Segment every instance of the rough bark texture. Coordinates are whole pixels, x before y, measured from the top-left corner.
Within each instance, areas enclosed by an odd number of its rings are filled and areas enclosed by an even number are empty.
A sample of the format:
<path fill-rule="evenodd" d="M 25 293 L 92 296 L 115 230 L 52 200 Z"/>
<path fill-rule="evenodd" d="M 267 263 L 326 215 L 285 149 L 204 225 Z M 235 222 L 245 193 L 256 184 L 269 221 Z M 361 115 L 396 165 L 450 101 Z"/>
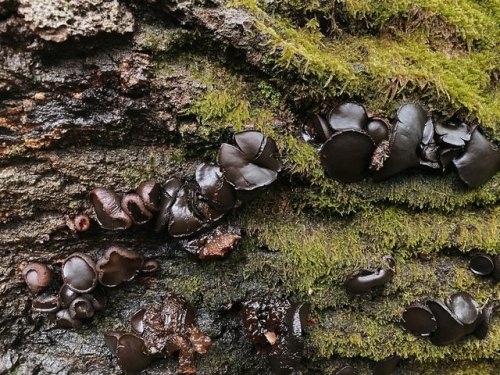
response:
<path fill-rule="evenodd" d="M 225 307 L 258 291 L 311 301 L 314 309 L 304 361 L 304 373 L 333 373 L 336 367 L 348 362 L 366 374 L 374 362 L 396 353 L 405 358 L 398 371 L 403 374 L 440 373 L 491 374 L 500 372 L 500 319 L 495 317 L 487 340 L 468 339 L 450 348 L 437 348 L 402 332 L 398 320 L 404 306 L 425 296 L 442 297 L 459 289 L 467 289 L 482 303 L 500 296 L 493 282 L 476 278 L 466 270 L 467 253 L 475 249 L 494 254 L 500 252 L 500 179 L 498 175 L 480 190 L 466 190 L 455 177 L 416 173 L 379 184 L 368 181 L 348 186 L 325 180 L 314 150 L 299 140 L 300 124 L 308 111 L 323 108 L 345 98 L 368 102 L 374 111 L 391 110 L 404 100 L 419 98 L 440 118 L 454 114 L 482 127 L 492 141 L 499 141 L 497 67 L 486 64 L 477 68 L 474 59 L 482 53 L 487 61 L 490 40 L 450 21 L 449 13 L 424 8 L 390 16 L 387 28 L 378 12 L 349 13 L 349 2 L 339 2 L 336 11 L 310 2 L 261 3 L 250 1 L 212 1 L 0 0 L 0 331 L 0 374 L 120 374 L 116 360 L 104 345 L 103 334 L 112 329 L 128 329 L 129 317 L 141 306 L 158 302 L 168 289 L 186 296 L 197 308 L 199 326 L 215 341 L 208 354 L 197 359 L 200 374 L 268 374 L 268 362 L 244 337 L 238 317 L 227 312 Z M 144 228 L 119 233 L 99 230 L 77 235 L 66 226 L 66 217 L 81 212 L 91 213 L 87 193 L 97 185 L 125 192 L 147 178 L 192 177 L 197 161 L 213 161 L 219 144 L 230 139 L 231 131 L 253 126 L 276 138 L 285 158 L 285 170 L 279 182 L 258 201 L 230 214 L 229 223 L 241 225 L 248 235 L 228 260 L 202 263 L 182 249 L 182 244 Z M 20 270 L 29 261 L 45 262 L 57 269 L 62 259 L 78 250 L 98 258 L 111 243 L 119 243 L 161 263 L 161 271 L 109 291 L 110 305 L 80 331 L 54 329 L 46 318 L 33 317 L 30 310 L 32 296 L 22 282 Z M 355 40 L 367 24 L 375 37 L 406 45 L 391 33 L 396 29 L 428 32 L 431 47 L 465 61 L 470 76 L 439 77 L 422 84 L 419 63 L 408 61 L 408 77 L 367 67 L 355 67 L 352 79 L 342 66 L 321 61 L 331 40 L 357 50 L 375 48 L 371 40 Z M 346 275 L 358 266 L 378 266 L 385 253 L 392 253 L 401 264 L 394 284 L 380 296 L 350 300 L 341 285 Z M 145 374 L 175 373 L 176 358 L 156 362 Z M 426 264 L 417 258 L 420 253 L 431 254 L 434 260 Z M 445 95 L 436 94 L 434 82 L 441 82 Z M 316 30 L 307 31 L 312 19 L 319 20 Z M 319 43 L 313 33 L 322 33 L 326 44 Z M 364 79 L 376 85 L 371 92 Z M 383 47 L 405 56 L 390 45 Z"/>

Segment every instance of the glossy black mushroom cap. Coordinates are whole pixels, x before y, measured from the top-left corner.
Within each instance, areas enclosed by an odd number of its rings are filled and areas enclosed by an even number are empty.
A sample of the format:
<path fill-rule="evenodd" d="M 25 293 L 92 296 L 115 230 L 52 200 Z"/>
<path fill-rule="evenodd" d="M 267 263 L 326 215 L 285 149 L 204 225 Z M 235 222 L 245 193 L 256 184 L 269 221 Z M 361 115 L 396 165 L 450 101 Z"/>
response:
<path fill-rule="evenodd" d="M 209 205 L 217 209 L 225 211 L 232 209 L 236 202 L 236 195 L 233 187 L 225 179 L 222 172 L 218 166 L 212 164 L 202 163 L 197 167 L 195 176 L 201 192 L 208 201 Z"/>
<path fill-rule="evenodd" d="M 427 305 L 434 315 L 437 322 L 437 328 L 430 336 L 431 342 L 435 345 L 441 346 L 451 344 L 462 338 L 466 333 L 464 326 L 454 315 L 447 306 L 438 301 L 431 300 L 427 301 Z"/>
<path fill-rule="evenodd" d="M 80 329 L 82 326 L 82 321 L 78 319 L 73 319 L 70 315 L 68 309 L 60 309 L 56 314 L 55 320 L 57 329 L 58 328 L 63 328 L 67 329 L 71 328 L 76 329 Z"/>
<path fill-rule="evenodd" d="M 321 162 L 330 178 L 343 182 L 353 182 L 361 180 L 368 176 L 371 159 L 373 153 L 375 149 L 375 144 L 369 135 L 362 131 L 354 130 L 346 130 L 336 133 L 322 146 L 319 152 Z"/>
<path fill-rule="evenodd" d="M 90 193 L 90 197 L 99 223 L 104 229 L 117 230 L 129 229 L 132 224 L 132 220 L 124 211 L 121 206 L 119 197 L 117 195 L 113 190 L 105 188 L 95 188 Z"/>
<path fill-rule="evenodd" d="M 463 324 L 465 329 L 470 333 L 476 328 L 478 321 L 480 317 L 480 310 L 478 305 L 471 295 L 465 292 L 459 292 L 449 296 L 445 300 L 445 304 L 459 321 Z"/>
<path fill-rule="evenodd" d="M 496 302 L 490 300 L 483 308 L 481 312 L 481 316 L 479 320 L 478 325 L 473 334 L 479 339 L 485 339 L 489 330 L 490 323 L 496 308 Z"/>
<path fill-rule="evenodd" d="M 79 293 L 86 293 L 94 289 L 97 283 L 97 276 L 96 265 L 92 258 L 85 254 L 81 253 L 73 253 L 64 260 L 61 271 L 64 283 L 68 285 L 69 288 Z"/>
<path fill-rule="evenodd" d="M 402 315 L 403 322 L 403 327 L 407 330 L 415 335 L 420 336 L 428 336 L 437 329 L 437 323 L 433 313 L 429 308 L 423 305 L 416 305 L 406 308 Z"/>
<path fill-rule="evenodd" d="M 193 206 L 193 192 L 190 188 L 190 184 L 184 184 L 178 192 L 174 202 L 170 208 L 170 214 L 168 224 L 168 233 L 174 237 L 181 237 L 188 236 L 200 230 L 207 224 L 205 219 L 199 216 Z"/>
<path fill-rule="evenodd" d="M 372 370 L 373 375 L 388 375 L 393 373 L 396 369 L 398 365 L 402 358 L 396 355 L 393 355 L 377 362 L 374 366 Z"/>
<path fill-rule="evenodd" d="M 350 103 L 348 102 L 340 104 L 331 110 L 328 115 L 328 121 L 331 128 L 335 131 L 351 130 L 354 129 L 360 130 L 364 129 L 368 121 L 368 116 L 364 106 L 356 103 Z"/>
<path fill-rule="evenodd" d="M 377 145 L 384 140 L 388 140 L 390 135 L 389 128 L 388 124 L 382 119 L 377 118 L 373 118 L 367 123 L 366 127 L 366 131 Z"/>
<path fill-rule="evenodd" d="M 426 113 L 420 105 L 412 103 L 406 104 L 400 107 L 397 113 L 395 126 L 390 138 L 390 155 L 385 162 L 383 167 L 373 175 L 375 180 L 383 180 L 409 168 L 419 165 L 420 159 L 417 150 L 421 143 L 423 138 L 423 132 L 428 119 Z"/>
<path fill-rule="evenodd" d="M 160 184 L 153 180 L 148 180 L 150 181 L 145 181 L 141 183 L 137 189 L 137 193 L 141 198 L 145 206 L 149 211 L 153 212 L 157 212 L 160 208 L 163 195 L 163 190 Z"/>
<path fill-rule="evenodd" d="M 321 116 L 317 114 L 313 114 L 308 120 L 304 126 L 302 130 L 302 135 L 304 140 L 309 143 L 316 145 L 322 144 L 328 140 L 332 134 L 332 131 L 329 126 L 326 120 Z"/>
<path fill-rule="evenodd" d="M 171 208 L 175 201 L 178 193 L 181 188 L 183 184 L 181 180 L 176 178 L 172 178 L 167 181 L 163 187 L 163 191 L 160 209 L 155 225 L 154 230 L 158 232 L 162 231 L 168 225 L 171 215 Z"/>
<path fill-rule="evenodd" d="M 472 133 L 471 139 L 465 148 L 465 152 L 461 155 L 453 159 L 453 163 L 457 170 L 459 177 L 464 183 L 473 188 L 481 186 L 497 173 L 500 169 L 500 149 L 497 148 L 490 142 L 477 130 Z"/>
<path fill-rule="evenodd" d="M 37 294 L 47 288 L 50 283 L 52 279 L 52 275 L 51 271 L 48 266 L 42 263 L 30 263 L 23 268 L 22 273 L 24 280 L 31 292 Z"/>
<path fill-rule="evenodd" d="M 107 249 L 104 255 L 97 263 L 96 267 L 98 275 L 98 279 L 101 284 L 108 287 L 114 287 L 122 283 L 133 279 L 137 273 L 142 267 L 144 263 L 143 257 L 138 253 L 116 246 L 112 246 Z"/>
<path fill-rule="evenodd" d="M 124 195 L 121 201 L 121 206 L 126 215 L 130 217 L 135 224 L 144 224 L 148 222 L 152 218 L 153 214 L 146 208 L 141 197 L 137 194 L 133 193 L 129 193 Z"/>
<path fill-rule="evenodd" d="M 63 308 L 68 308 L 70 304 L 73 300 L 79 296 L 79 293 L 71 289 L 67 284 L 63 284 L 59 291 L 59 299 Z"/>
<path fill-rule="evenodd" d="M 393 277 L 394 273 L 391 269 L 379 268 L 376 270 L 359 270 L 355 271 L 348 276 L 345 283 L 346 288 L 349 293 L 355 295 L 361 294 L 369 292 L 373 288 L 382 286 L 391 281 Z"/>
<path fill-rule="evenodd" d="M 86 297 L 81 296 L 74 299 L 69 305 L 68 310 L 70 317 L 74 319 L 80 319 L 91 318 L 94 314 L 94 309 L 90 301 Z"/>
<path fill-rule="evenodd" d="M 334 375 L 355 375 L 356 373 L 355 369 L 351 366 L 350 365 L 346 365 L 339 368 L 338 367 L 334 373 Z"/>
<path fill-rule="evenodd" d="M 437 122 L 435 126 L 435 133 L 439 138 L 439 142 L 447 146 L 457 148 L 463 148 L 466 144 L 471 138 L 471 133 L 469 132 L 469 128 L 467 124 L 463 123 L 456 124 L 451 122 L 446 124 L 441 123 Z"/>
<path fill-rule="evenodd" d="M 490 275 L 494 271 L 495 265 L 494 267 L 494 262 L 492 257 L 486 254 L 475 254 L 470 258 L 469 268 L 475 275 L 484 276 Z"/>
<path fill-rule="evenodd" d="M 132 374 L 136 374 L 143 370 L 150 365 L 152 358 L 148 355 L 143 339 L 133 334 L 117 332 L 111 332 L 105 335 L 105 341 L 108 347 L 117 357 L 118 364 L 122 370 L 127 375 Z"/>
<path fill-rule="evenodd" d="M 50 313 L 58 311 L 60 307 L 60 302 L 58 296 L 37 296 L 32 302 L 32 310 L 36 312 L 45 313 Z"/>
<path fill-rule="evenodd" d="M 238 190 L 248 191 L 269 185 L 276 180 L 278 173 L 282 167 L 281 162 L 277 159 L 278 155 L 278 150 L 274 140 L 257 131 L 246 131 L 235 134 L 234 138 L 236 146 L 230 145 L 225 143 L 221 145 L 218 156 L 218 162 L 228 182 Z"/>

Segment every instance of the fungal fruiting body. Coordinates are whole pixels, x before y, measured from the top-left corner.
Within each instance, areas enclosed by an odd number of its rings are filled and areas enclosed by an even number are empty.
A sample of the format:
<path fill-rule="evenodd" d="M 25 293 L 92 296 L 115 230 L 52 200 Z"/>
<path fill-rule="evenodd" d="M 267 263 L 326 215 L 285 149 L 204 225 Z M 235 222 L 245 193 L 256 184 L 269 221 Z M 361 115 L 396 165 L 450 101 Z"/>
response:
<path fill-rule="evenodd" d="M 107 302 L 107 298 L 103 287 L 115 287 L 126 281 L 132 280 L 139 271 L 143 272 L 145 263 L 142 256 L 132 251 L 116 246 L 111 246 L 97 263 L 87 254 L 77 252 L 72 254 L 65 259 L 61 267 L 61 276 L 63 284 L 55 294 L 43 294 L 35 298 L 32 302 L 32 312 L 48 314 L 58 328 L 71 328 L 78 329 L 82 327 L 84 321 L 93 317 L 96 311 L 103 310 Z M 47 279 L 48 267 L 37 263 L 32 263 L 25 268 L 25 281 L 30 289 L 37 292 L 41 292 L 40 285 L 48 285 Z M 158 269 L 157 265 L 151 263 L 145 271 L 150 273 L 149 269 Z"/>
<path fill-rule="evenodd" d="M 263 188 L 275 181 L 281 168 L 277 147 L 274 140 L 257 131 L 249 130 L 235 134 L 234 139 L 235 145 L 221 144 L 218 157 L 219 165 L 203 163 L 197 167 L 194 180 L 186 182 L 176 178 L 169 179 L 163 186 L 153 180 L 142 182 L 135 191 L 120 195 L 108 188 L 95 188 L 89 193 L 99 223 L 105 229 L 116 230 L 127 229 L 134 225 L 143 225 L 154 219 L 154 231 L 165 232 L 173 237 L 186 237 L 212 226 L 224 216 L 227 212 L 253 196 Z"/>
<path fill-rule="evenodd" d="M 465 292 L 459 292 L 447 297 L 443 303 L 436 300 L 428 300 L 423 304 L 417 304 L 407 307 L 403 314 L 402 320 L 404 328 L 415 335 L 420 336 L 429 336 L 432 343 L 439 346 L 448 345 L 456 342 L 467 335 L 472 334 L 481 339 L 486 337 L 490 321 L 496 305 L 492 302 L 488 303 L 482 310 L 472 296 Z"/>
<path fill-rule="evenodd" d="M 483 185 L 500 170 L 500 150 L 477 129 L 462 122 L 434 123 L 427 113 L 419 104 L 413 103 L 404 104 L 398 110 L 391 126 L 387 120 L 370 116 L 362 105 L 354 103 L 342 103 L 331 110 L 325 115 L 314 114 L 303 128 L 303 136 L 305 140 L 319 147 L 320 160 L 328 176 L 342 182 L 356 182 L 372 174 L 374 181 L 382 181 L 410 168 L 423 167 L 444 171 L 454 166 L 461 180 L 468 186 L 473 188 Z"/>
<path fill-rule="evenodd" d="M 105 335 L 105 341 L 110 350 L 117 356 L 118 364 L 125 374 L 135 374 L 146 368 L 155 357 L 167 356 L 179 352 L 179 367 L 177 372 L 181 374 L 196 374 L 195 359 L 196 353 L 205 354 L 212 344 L 209 337 L 200 331 L 194 323 L 196 312 L 193 306 L 182 297 L 169 292 L 160 306 L 148 306 L 136 312 L 131 319 L 131 325 L 134 333 L 116 332 L 110 332 Z"/>
<path fill-rule="evenodd" d="M 387 283 L 391 281 L 394 275 L 395 261 L 391 256 L 384 256 L 384 261 L 388 264 L 384 267 L 380 267 L 376 269 L 362 269 L 351 272 L 347 277 L 345 283 L 346 288 L 349 294 L 354 295 L 358 295 L 370 292 L 373 288 L 382 287 Z"/>
<path fill-rule="evenodd" d="M 241 312 L 245 334 L 250 341 L 259 348 L 267 352 L 273 373 L 278 374 L 290 374 L 299 369 L 304 347 L 304 342 L 303 333 L 310 310 L 310 305 L 306 303 L 297 303 L 293 304 L 285 299 L 280 299 L 266 296 L 251 299 L 243 303 L 243 307 Z"/>
<path fill-rule="evenodd" d="M 481 276 L 492 276 L 493 280 L 500 281 L 500 253 L 493 257 L 487 254 L 477 253 L 472 256 L 470 260 L 469 267 L 472 272 L 476 275 Z"/>

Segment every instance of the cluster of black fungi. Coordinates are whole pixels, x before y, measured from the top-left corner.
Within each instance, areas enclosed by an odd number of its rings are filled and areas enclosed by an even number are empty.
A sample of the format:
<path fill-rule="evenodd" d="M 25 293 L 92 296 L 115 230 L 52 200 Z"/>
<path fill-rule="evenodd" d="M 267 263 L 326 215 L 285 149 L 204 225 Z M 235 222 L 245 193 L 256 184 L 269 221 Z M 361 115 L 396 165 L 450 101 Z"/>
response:
<path fill-rule="evenodd" d="M 212 343 L 210 338 L 202 332 L 194 323 L 196 312 L 193 306 L 182 297 L 170 292 L 159 306 L 148 306 L 137 311 L 131 318 L 131 325 L 132 333 L 121 331 L 113 331 L 105 334 L 105 342 L 111 352 L 117 356 L 118 364 L 125 374 L 135 374 L 148 367 L 155 358 L 161 358 L 178 352 L 179 358 L 179 365 L 177 373 L 184 374 L 193 374 L 197 372 L 195 365 L 195 353 L 205 354 Z"/>
<path fill-rule="evenodd" d="M 177 178 L 170 179 L 163 185 L 151 180 L 141 183 L 136 190 L 123 194 L 118 194 L 107 188 L 95 188 L 89 193 L 99 223 L 104 229 L 117 230 L 127 229 L 134 225 L 143 225 L 154 219 L 154 231 L 165 232 L 173 237 L 186 237 L 212 226 L 229 211 L 257 195 L 265 187 L 275 181 L 282 166 L 278 158 L 278 151 L 274 140 L 257 131 L 249 130 L 235 134 L 234 139 L 236 145 L 222 144 L 218 154 L 218 165 L 202 163 L 197 167 L 194 181 L 182 181 Z"/>
<path fill-rule="evenodd" d="M 104 309 L 107 301 L 107 297 L 103 287 L 115 287 L 134 278 L 138 272 L 150 273 L 158 270 L 158 264 L 155 260 L 145 261 L 141 255 L 117 246 L 113 246 L 106 250 L 105 255 L 96 262 L 89 255 L 77 252 L 72 254 L 63 261 L 61 268 L 61 277 L 63 284 L 60 288 L 56 288 L 55 293 L 47 293 L 36 296 L 32 301 L 32 312 L 48 314 L 50 320 L 54 321 L 57 328 L 67 328 L 80 329 L 84 321 L 93 317 L 95 312 Z M 23 269 L 22 274 L 29 289 L 35 294 L 39 294 L 51 287 L 53 277 L 51 269 L 45 264 L 36 262 L 27 264 Z"/>
<path fill-rule="evenodd" d="M 384 180 L 402 171 L 419 166 L 445 172 L 454 166 L 461 180 L 469 187 L 480 187 L 500 170 L 500 150 L 483 135 L 477 128 L 458 121 L 451 121 L 446 123 L 434 122 L 420 105 L 413 103 L 405 104 L 400 107 L 392 124 L 387 119 L 370 116 L 362 105 L 355 103 L 342 103 L 331 110 L 325 115 L 317 114 L 311 117 L 304 127 L 303 136 L 306 141 L 320 147 L 319 152 L 322 165 L 330 177 L 341 182 L 354 182 L 359 181 L 371 175 L 375 181 Z"/>
<path fill-rule="evenodd" d="M 487 335 L 491 318 L 496 307 L 495 302 L 489 301 L 481 310 L 478 304 L 471 295 L 465 292 L 459 292 L 445 298 L 444 303 L 437 300 L 428 300 L 420 304 L 415 304 L 406 308 L 402 317 L 404 328 L 415 335 L 420 336 L 429 336 L 432 343 L 439 346 L 452 344 L 456 342 L 467 335 L 472 334 L 479 339 L 484 339 Z"/>

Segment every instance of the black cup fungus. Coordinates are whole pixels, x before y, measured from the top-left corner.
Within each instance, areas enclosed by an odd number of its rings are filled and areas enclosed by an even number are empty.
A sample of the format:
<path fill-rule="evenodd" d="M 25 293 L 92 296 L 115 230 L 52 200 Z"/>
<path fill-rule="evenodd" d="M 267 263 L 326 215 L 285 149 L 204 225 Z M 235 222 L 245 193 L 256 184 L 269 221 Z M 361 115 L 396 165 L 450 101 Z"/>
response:
<path fill-rule="evenodd" d="M 95 262 L 88 255 L 81 253 L 73 253 L 64 260 L 62 267 L 62 277 L 65 284 L 71 289 L 79 293 L 86 293 L 94 289 L 97 283 L 97 274 Z"/>

